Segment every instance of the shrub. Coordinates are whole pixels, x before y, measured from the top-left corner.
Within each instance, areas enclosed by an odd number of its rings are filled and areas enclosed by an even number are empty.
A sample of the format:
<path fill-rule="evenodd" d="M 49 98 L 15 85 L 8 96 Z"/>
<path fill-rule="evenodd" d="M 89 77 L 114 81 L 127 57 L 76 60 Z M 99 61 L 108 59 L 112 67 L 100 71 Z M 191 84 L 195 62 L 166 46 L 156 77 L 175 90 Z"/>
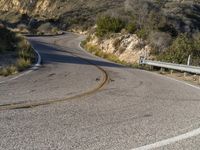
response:
<path fill-rule="evenodd" d="M 158 58 L 161 60 L 167 61 L 169 62 L 173 62 L 182 64 L 186 64 L 187 62 L 188 57 L 189 55 L 193 55 L 194 54 L 196 50 L 194 45 L 194 41 L 187 35 L 186 34 L 182 34 L 178 36 L 174 41 L 168 50 L 160 55 Z"/>
<path fill-rule="evenodd" d="M 48 23 L 41 24 L 38 28 L 38 31 L 41 32 L 51 32 L 53 28 L 53 25 L 52 27 L 51 23 L 48 22 Z"/>
<path fill-rule="evenodd" d="M 18 36 L 18 44 L 17 42 L 18 56 L 21 58 L 28 59 L 32 60 L 34 58 L 34 54 L 30 44 L 24 37 Z"/>
<path fill-rule="evenodd" d="M 153 48 L 157 50 L 153 52 L 155 53 L 153 54 L 157 54 L 162 52 L 167 49 L 170 45 L 172 41 L 172 38 L 170 34 L 163 32 L 153 31 L 149 34 L 148 39 L 148 40 L 152 48 L 153 46 Z"/>
<path fill-rule="evenodd" d="M 9 74 L 7 68 L 4 68 L 4 67 L 0 69 L 0 75 L 3 76 L 8 76 Z"/>
<path fill-rule="evenodd" d="M 130 33 L 132 34 L 136 32 L 137 28 L 137 26 L 135 22 L 131 22 L 127 24 L 129 25 L 126 26 L 126 30 Z"/>
<path fill-rule="evenodd" d="M 30 59 L 19 58 L 16 63 L 16 65 L 19 71 L 21 71 L 30 66 L 31 64 L 31 63 Z"/>
<path fill-rule="evenodd" d="M 17 73 L 18 72 L 16 67 L 12 65 L 10 66 L 1 68 L 0 71 L 0 75 L 5 76 L 11 75 Z"/>
<path fill-rule="evenodd" d="M 200 33 L 197 33 L 196 36 L 195 35 L 193 42 L 194 40 L 194 46 L 195 50 L 193 51 L 192 58 L 192 64 L 195 65 L 200 65 Z"/>
<path fill-rule="evenodd" d="M 4 52 L 5 53 L 9 51 L 12 51 L 11 54 L 15 54 L 16 55 L 15 57 L 11 57 L 11 59 L 15 59 L 11 62 L 16 62 L 11 65 L 9 64 L 11 63 L 5 63 L 5 64 L 0 70 L 0 75 L 6 76 L 17 73 L 17 72 L 25 69 L 25 68 L 29 67 L 32 62 L 34 58 L 34 54 L 32 49 L 28 41 L 23 37 L 14 33 L 3 27 L 1 27 L 0 30 L 0 52 Z"/>
<path fill-rule="evenodd" d="M 115 33 L 119 32 L 125 27 L 125 23 L 120 19 L 119 18 L 115 18 L 108 16 L 102 16 L 98 18 L 97 21 L 97 26 L 96 33 L 97 31 L 97 36 L 103 36 L 108 33 Z"/>
<path fill-rule="evenodd" d="M 136 32 L 136 33 L 138 37 L 143 39 L 147 39 L 148 35 L 149 35 L 149 31 L 147 29 L 143 28 L 139 30 Z"/>

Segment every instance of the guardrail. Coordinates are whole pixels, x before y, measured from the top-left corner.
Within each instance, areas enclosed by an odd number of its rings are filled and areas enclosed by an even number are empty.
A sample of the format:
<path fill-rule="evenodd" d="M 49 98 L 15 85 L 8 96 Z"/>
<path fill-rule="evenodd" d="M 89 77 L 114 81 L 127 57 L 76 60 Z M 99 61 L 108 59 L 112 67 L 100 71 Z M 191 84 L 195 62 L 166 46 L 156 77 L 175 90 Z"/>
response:
<path fill-rule="evenodd" d="M 146 60 L 144 57 L 141 57 L 140 60 L 140 64 L 153 66 L 162 68 L 166 68 L 168 69 L 180 71 L 185 72 L 197 74 L 200 74 L 200 67 L 188 65 L 179 64 L 169 63 L 157 61 Z"/>

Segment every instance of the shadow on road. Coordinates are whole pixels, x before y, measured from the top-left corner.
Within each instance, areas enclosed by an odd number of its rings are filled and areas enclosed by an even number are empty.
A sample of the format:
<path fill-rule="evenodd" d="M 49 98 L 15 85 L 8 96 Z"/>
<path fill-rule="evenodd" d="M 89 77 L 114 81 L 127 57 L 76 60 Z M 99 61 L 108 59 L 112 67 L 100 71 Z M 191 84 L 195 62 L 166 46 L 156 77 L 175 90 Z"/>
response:
<path fill-rule="evenodd" d="M 89 55 L 75 48 L 66 47 L 58 46 L 52 44 L 41 42 L 35 41 L 31 41 L 31 42 L 34 46 L 34 47 L 38 49 L 41 56 L 42 56 L 43 62 L 43 63 L 47 64 L 56 62 L 57 63 L 69 63 L 87 65 L 91 65 L 91 64 L 100 66 L 111 67 L 117 67 L 124 68 L 124 66 L 120 65 L 110 62 L 106 62 L 106 61 L 89 58 L 88 59 Z"/>

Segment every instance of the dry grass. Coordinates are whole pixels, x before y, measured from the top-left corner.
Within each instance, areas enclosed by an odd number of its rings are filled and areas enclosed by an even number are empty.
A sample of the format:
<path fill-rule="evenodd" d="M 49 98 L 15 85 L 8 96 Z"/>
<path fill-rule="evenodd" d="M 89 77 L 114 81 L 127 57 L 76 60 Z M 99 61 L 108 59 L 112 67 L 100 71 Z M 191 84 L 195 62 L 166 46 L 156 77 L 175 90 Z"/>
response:
<path fill-rule="evenodd" d="M 111 61 L 116 63 L 124 65 L 130 67 L 135 68 L 139 68 L 142 67 L 138 64 L 128 63 L 124 61 L 121 61 L 115 54 L 109 53 L 104 52 L 96 46 L 89 44 L 87 44 L 87 41 L 83 41 L 81 45 L 83 47 L 89 52 L 97 56 Z"/>
<path fill-rule="evenodd" d="M 119 63 L 123 63 L 123 62 L 119 60 L 119 58 L 115 55 L 110 53 L 106 53 L 99 49 L 97 48 L 99 47 L 95 46 L 89 44 L 85 44 L 84 47 L 86 50 L 95 55 L 101 57 L 105 59 L 107 59 L 114 62 Z"/>
<path fill-rule="evenodd" d="M 16 67 L 17 66 L 12 65 L 10 66 L 1 68 L 0 71 L 0 75 L 2 76 L 6 76 L 16 74 L 18 71 Z"/>
<path fill-rule="evenodd" d="M 6 36 L 10 38 L 8 40 L 12 41 L 11 45 L 16 45 L 11 47 L 9 50 L 8 48 L 4 50 L 5 51 L 1 54 L 0 52 L 0 55 L 7 57 L 5 58 L 7 59 L 3 60 L 3 65 L 0 69 L 0 76 L 6 76 L 15 74 L 29 67 L 34 60 L 34 58 L 35 56 L 30 44 L 23 36 L 17 35 L 9 31 L 8 31 L 9 33 L 7 34 L 12 34 L 12 36 Z M 7 55 L 5 54 L 10 53 L 15 54 L 15 58 L 11 55 Z M 3 44 L 5 45 L 6 48 L 7 44 L 11 44 L 8 42 Z M 5 33 L 7 33 L 6 31 L 5 29 Z"/>
<path fill-rule="evenodd" d="M 30 67 L 31 63 L 31 60 L 29 59 L 19 58 L 16 63 L 16 66 L 18 71 L 22 71 L 28 67 Z"/>

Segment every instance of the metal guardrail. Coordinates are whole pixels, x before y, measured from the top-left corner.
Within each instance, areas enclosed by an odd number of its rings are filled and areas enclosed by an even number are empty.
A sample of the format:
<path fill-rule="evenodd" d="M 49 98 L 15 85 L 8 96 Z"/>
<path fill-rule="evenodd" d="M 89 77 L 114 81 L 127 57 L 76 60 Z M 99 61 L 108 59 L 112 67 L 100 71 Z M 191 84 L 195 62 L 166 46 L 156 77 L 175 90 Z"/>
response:
<path fill-rule="evenodd" d="M 187 65 L 179 64 L 169 63 L 157 61 L 146 60 L 144 57 L 141 57 L 140 60 L 140 64 L 148 65 L 158 67 L 165 68 L 173 70 L 176 70 L 184 72 L 192 73 L 196 74 L 200 74 L 200 67 Z"/>

